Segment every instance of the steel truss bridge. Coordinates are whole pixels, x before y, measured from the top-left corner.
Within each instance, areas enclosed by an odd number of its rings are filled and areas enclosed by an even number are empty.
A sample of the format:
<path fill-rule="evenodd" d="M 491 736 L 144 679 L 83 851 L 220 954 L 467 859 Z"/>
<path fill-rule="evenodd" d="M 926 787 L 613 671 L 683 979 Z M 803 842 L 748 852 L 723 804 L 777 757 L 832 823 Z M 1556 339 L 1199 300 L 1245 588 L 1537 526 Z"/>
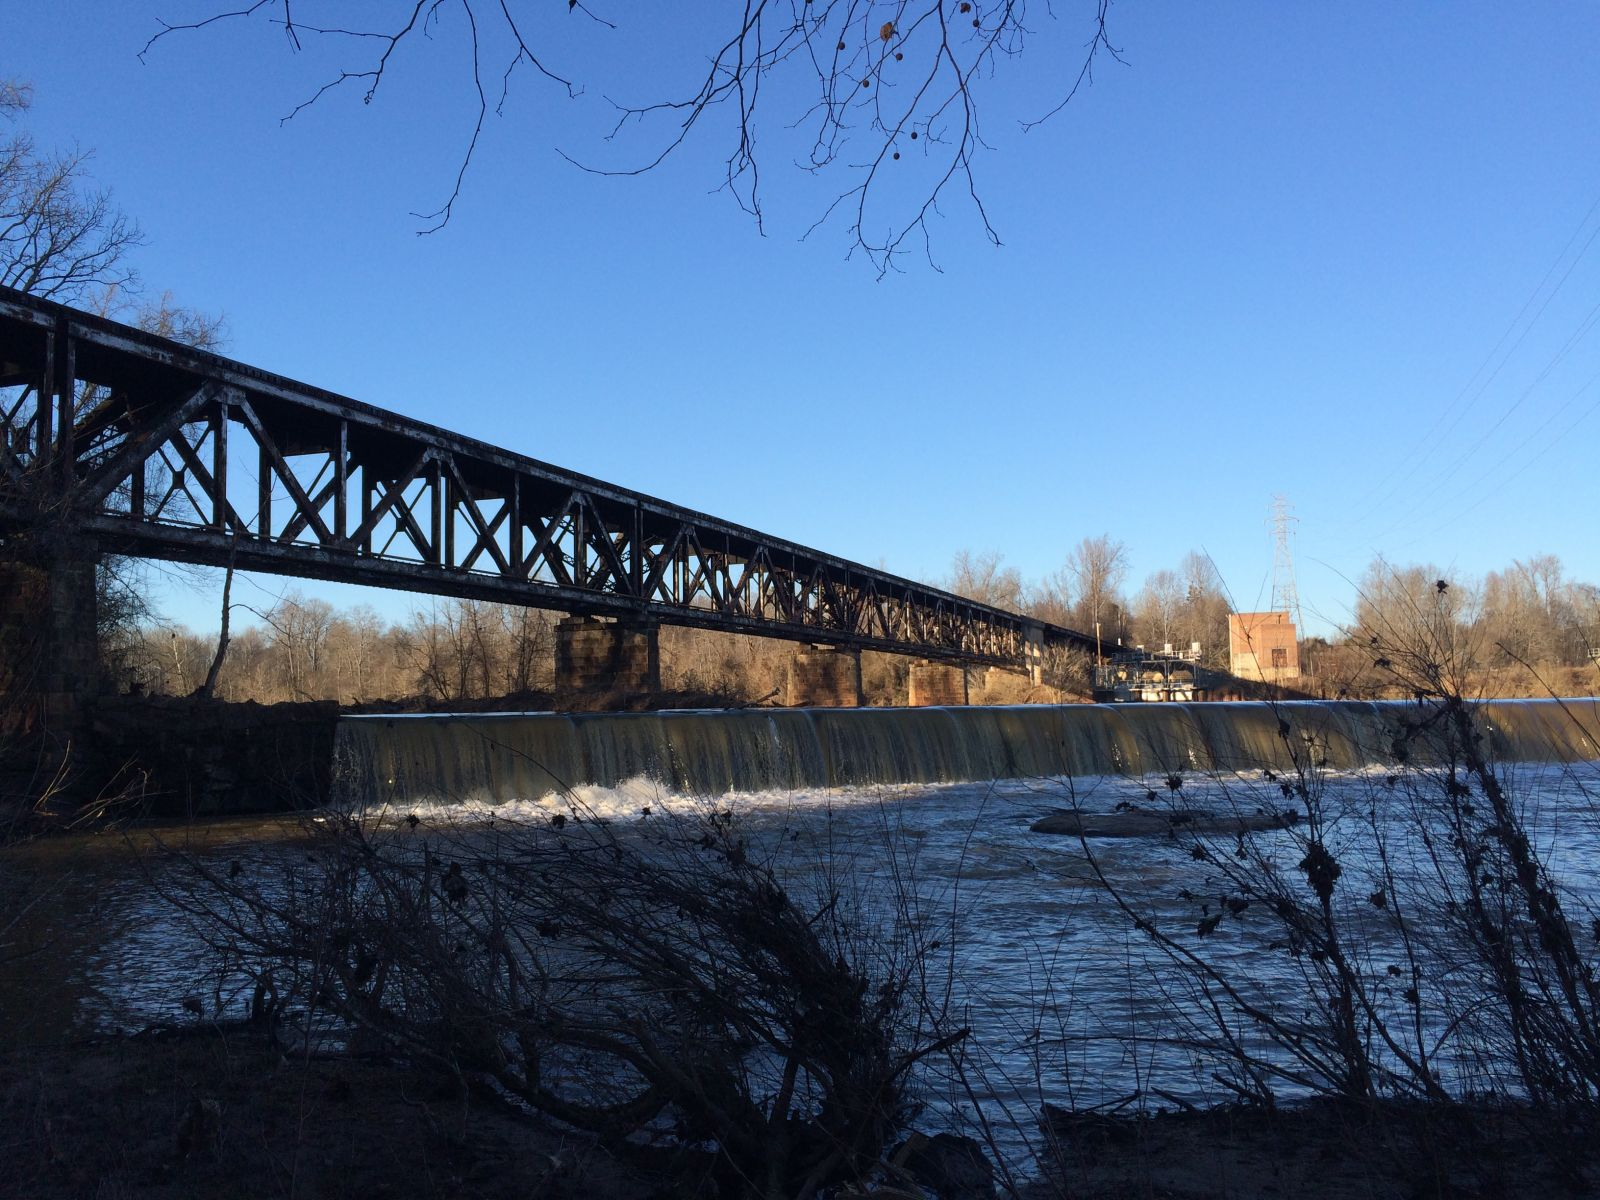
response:
<path fill-rule="evenodd" d="M 14 539 L 43 524 L 103 551 L 516 604 L 631 621 L 664 623 L 1036 670 L 1063 648 L 1093 649 L 1093 639 L 826 554 L 68 307 L 0 287 L 0 528 Z"/>

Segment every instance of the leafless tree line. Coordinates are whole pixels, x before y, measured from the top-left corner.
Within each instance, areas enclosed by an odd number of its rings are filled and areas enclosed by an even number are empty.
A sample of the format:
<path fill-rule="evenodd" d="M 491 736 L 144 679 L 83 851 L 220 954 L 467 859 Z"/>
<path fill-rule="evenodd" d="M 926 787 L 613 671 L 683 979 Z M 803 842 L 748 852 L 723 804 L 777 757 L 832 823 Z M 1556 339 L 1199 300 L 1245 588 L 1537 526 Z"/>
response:
<path fill-rule="evenodd" d="M 1430 565 L 1395 566 L 1381 559 L 1374 562 L 1362 580 L 1356 627 L 1365 634 L 1416 631 L 1438 609 L 1467 636 L 1475 666 L 1501 668 L 1522 664 L 1556 667 L 1580 666 L 1590 661 L 1600 642 L 1600 586 L 1568 578 L 1559 557 L 1545 553 L 1516 560 L 1504 569 L 1487 573 L 1481 580 L 1459 580 Z"/>
<path fill-rule="evenodd" d="M 1408 644 L 1422 638 L 1450 647 L 1464 694 L 1516 696 L 1593 693 L 1600 684 L 1600 586 L 1569 578 L 1556 555 L 1536 554 L 1474 580 L 1449 574 L 1432 564 L 1394 565 L 1379 557 L 1368 567 L 1359 584 L 1355 620 L 1340 642 L 1313 651 L 1321 658 L 1328 686 L 1355 697 L 1394 695 L 1404 692 L 1395 678 L 1393 656 L 1382 649 L 1385 645 Z"/>
<path fill-rule="evenodd" d="M 443 701 L 496 697 L 550 690 L 553 670 L 554 615 L 522 607 L 449 599 L 416 610 L 402 622 L 387 622 L 367 604 L 340 611 L 327 601 L 291 591 L 269 606 L 248 611 L 256 620 L 232 633 L 214 694 L 223 700 L 271 702 L 327 699 L 348 703 L 407 696 Z M 177 695 L 191 694 L 205 680 L 216 649 L 216 636 L 152 621 L 111 632 L 103 647 L 115 681 L 125 689 Z"/>
<path fill-rule="evenodd" d="M 1061 568 L 1035 583 L 1029 583 L 996 552 L 959 551 L 943 585 L 955 593 L 999 607 L 1100 636 L 1107 654 L 1121 646 L 1145 645 L 1157 649 L 1167 644 L 1186 650 L 1191 643 L 1200 643 L 1205 661 L 1220 668 L 1227 664 L 1227 616 L 1231 604 L 1211 558 L 1200 552 L 1187 553 L 1176 569 L 1156 570 L 1131 598 L 1124 589 L 1130 565 L 1127 544 L 1103 534 L 1083 538 L 1067 555 Z"/>
<path fill-rule="evenodd" d="M 235 606 L 234 627 L 212 694 L 221 700 L 263 702 L 333 700 L 343 703 L 413 699 L 426 703 L 546 696 L 554 690 L 555 627 L 562 614 L 517 606 L 458 599 L 439 600 L 413 610 L 403 621 L 388 621 L 367 604 L 339 610 L 326 601 L 292 590 L 266 607 Z M 130 581 L 137 563 L 102 573 L 102 649 L 111 681 L 118 690 L 174 695 L 192 695 L 206 679 L 217 650 L 218 634 L 176 626 L 148 614 Z M 752 705 L 781 699 L 794 646 L 781 640 L 666 626 L 659 630 L 662 678 L 665 691 Z M 905 704 L 909 658 L 870 652 L 863 655 L 863 689 L 869 704 Z M 1024 677 L 1018 685 L 996 694 L 1001 699 L 1019 699 Z M 975 687 L 987 681 L 977 672 Z"/>
<path fill-rule="evenodd" d="M 1302 664 L 1325 680 L 1328 693 L 1370 698 L 1394 693 L 1397 685 L 1373 648 L 1375 638 L 1391 642 L 1426 632 L 1425 624 L 1445 618 L 1453 622 L 1478 690 L 1506 694 L 1540 694 L 1546 685 L 1587 692 L 1597 684 L 1594 669 L 1600 649 L 1600 586 L 1570 578 L 1556 555 L 1534 554 L 1478 579 L 1462 579 L 1430 564 L 1395 565 L 1379 556 L 1359 579 L 1353 621 L 1334 638 L 1304 638 Z M 961 595 L 1091 633 L 1098 628 L 1108 653 L 1119 645 L 1184 650 L 1198 641 L 1205 665 L 1228 668 L 1227 614 L 1235 607 L 1211 559 L 1193 551 L 1174 569 L 1156 570 L 1132 596 L 1125 588 L 1130 558 L 1125 544 L 1104 534 L 1083 539 L 1068 555 L 1061 569 L 1032 584 L 994 552 L 959 552 L 943 585 Z"/>

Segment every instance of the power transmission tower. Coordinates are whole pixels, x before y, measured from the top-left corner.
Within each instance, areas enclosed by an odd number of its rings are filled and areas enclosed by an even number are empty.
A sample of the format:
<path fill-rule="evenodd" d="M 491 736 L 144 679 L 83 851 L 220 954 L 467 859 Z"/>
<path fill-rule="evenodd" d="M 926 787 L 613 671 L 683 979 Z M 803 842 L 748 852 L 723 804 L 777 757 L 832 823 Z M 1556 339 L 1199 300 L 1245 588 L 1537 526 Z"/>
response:
<path fill-rule="evenodd" d="M 1271 607 L 1273 611 L 1287 612 L 1294 624 L 1297 637 L 1305 637 L 1295 577 L 1291 546 L 1292 527 L 1298 524 L 1298 518 L 1293 515 L 1293 508 L 1284 494 L 1274 494 L 1271 506 L 1270 523 L 1273 529 L 1274 555 Z"/>

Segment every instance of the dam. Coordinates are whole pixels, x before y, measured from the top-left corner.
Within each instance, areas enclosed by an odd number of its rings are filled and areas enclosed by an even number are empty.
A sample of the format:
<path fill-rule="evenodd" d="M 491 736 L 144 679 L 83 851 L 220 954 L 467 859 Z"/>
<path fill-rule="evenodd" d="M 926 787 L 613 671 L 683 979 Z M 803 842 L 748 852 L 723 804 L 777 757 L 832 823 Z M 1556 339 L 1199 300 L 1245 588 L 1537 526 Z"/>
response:
<path fill-rule="evenodd" d="M 1308 765 L 1346 771 L 1392 764 L 1409 751 L 1396 749 L 1433 711 L 1412 702 L 1305 701 L 1284 703 L 1202 703 L 881 709 L 762 709 L 590 714 L 530 713 L 344 717 L 336 733 L 335 795 L 343 805 L 529 801 L 582 786 L 612 787 L 640 778 L 685 796 L 1061 777 L 1158 775 L 1292 769 L 1296 753 Z M 1493 758 L 1510 762 L 1573 762 L 1600 758 L 1600 701 L 1483 701 L 1476 710 Z"/>

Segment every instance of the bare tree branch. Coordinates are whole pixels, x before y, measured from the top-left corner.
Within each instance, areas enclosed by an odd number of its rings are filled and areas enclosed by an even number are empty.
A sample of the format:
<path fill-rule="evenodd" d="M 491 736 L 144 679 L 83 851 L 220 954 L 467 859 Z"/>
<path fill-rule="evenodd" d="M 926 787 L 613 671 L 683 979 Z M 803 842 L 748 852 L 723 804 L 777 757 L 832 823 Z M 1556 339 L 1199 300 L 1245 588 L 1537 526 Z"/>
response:
<path fill-rule="evenodd" d="M 91 187 L 87 170 L 90 152 L 79 150 L 57 155 L 41 154 L 29 134 L 19 131 L 0 144 L 0 284 L 60 301 L 78 300 L 94 289 L 123 289 L 134 283 L 138 275 L 126 261 L 126 254 L 144 241 L 137 225 L 113 206 L 110 190 Z M 16 81 L 0 81 L 0 115 L 13 118 L 26 111 L 31 100 L 31 87 Z"/>
<path fill-rule="evenodd" d="M 723 141 L 721 189 L 766 232 L 763 132 L 805 139 L 794 164 L 807 174 L 847 180 L 804 236 L 839 218 L 846 222 L 852 253 L 860 251 L 882 275 L 913 242 L 932 261 L 930 219 L 952 195 L 970 204 L 989 243 L 1001 244 L 981 195 L 976 152 L 987 147 L 981 132 L 979 94 L 1001 63 L 1022 56 L 1027 43 L 1026 0 L 740 0 L 737 17 L 712 41 L 703 75 L 682 92 L 641 100 L 610 100 L 619 114 L 603 145 L 625 147 L 633 162 L 607 163 L 570 148 L 556 147 L 564 160 L 596 175 L 637 176 L 654 170 L 696 138 Z M 415 37 L 457 12 L 471 55 L 470 85 L 477 101 L 475 118 L 447 200 L 433 212 L 415 213 L 433 233 L 449 222 L 483 134 L 488 104 L 483 84 L 485 64 L 503 64 L 496 115 L 503 113 L 513 73 L 525 66 L 575 100 L 584 90 L 545 60 L 559 12 L 521 0 L 394 0 L 370 7 L 391 17 L 370 29 L 308 23 L 291 14 L 289 0 L 260 1 L 186 24 L 162 24 L 140 56 L 171 34 L 199 31 L 224 20 L 258 18 L 282 25 L 293 50 L 312 35 L 339 39 L 352 50 L 338 72 L 290 111 L 288 120 L 351 81 L 363 81 L 363 103 L 371 103 L 402 44 L 423 44 Z M 1095 0 L 1084 52 L 1059 99 L 1043 116 L 1021 123 L 1028 130 L 1060 112 L 1093 78 L 1093 66 L 1101 54 L 1123 61 L 1107 30 L 1111 0 Z M 581 14 L 599 30 L 617 27 L 577 0 L 568 0 L 566 14 Z M 301 0 L 301 9 L 316 9 L 318 0 Z M 375 42 L 375 56 L 358 48 Z"/>

